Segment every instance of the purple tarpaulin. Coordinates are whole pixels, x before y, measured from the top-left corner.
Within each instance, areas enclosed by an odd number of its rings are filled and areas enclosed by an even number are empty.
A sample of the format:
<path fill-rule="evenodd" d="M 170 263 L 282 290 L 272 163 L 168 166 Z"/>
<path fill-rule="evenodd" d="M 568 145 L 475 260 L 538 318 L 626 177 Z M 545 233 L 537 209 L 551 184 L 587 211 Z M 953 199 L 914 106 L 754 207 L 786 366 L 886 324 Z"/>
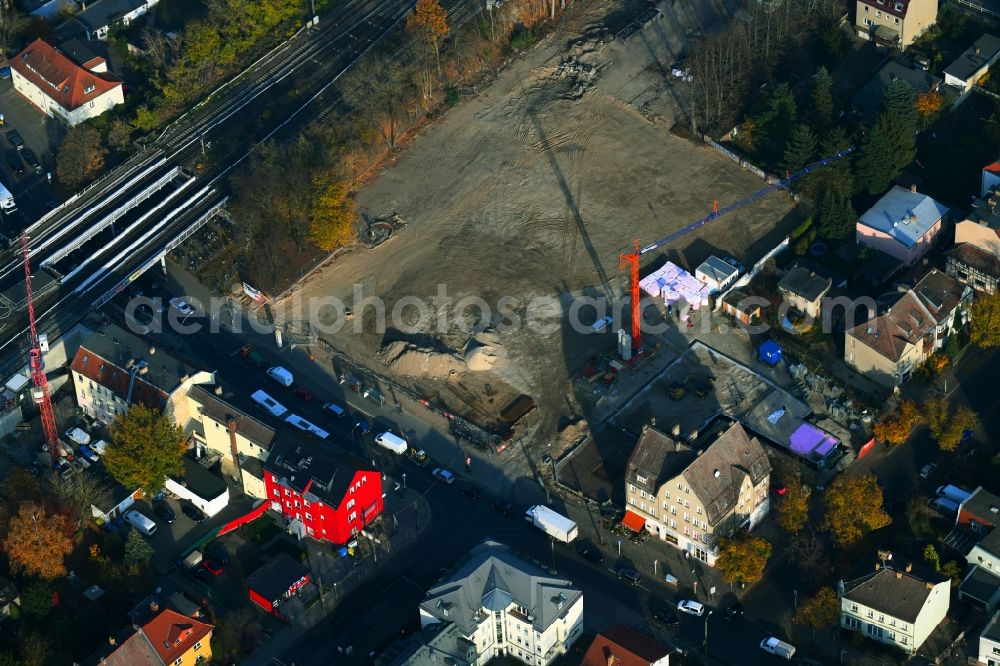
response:
<path fill-rule="evenodd" d="M 801 456 L 808 456 L 814 453 L 821 457 L 828 455 L 838 444 L 837 440 L 823 431 L 807 423 L 803 423 L 790 435 L 790 448 Z"/>

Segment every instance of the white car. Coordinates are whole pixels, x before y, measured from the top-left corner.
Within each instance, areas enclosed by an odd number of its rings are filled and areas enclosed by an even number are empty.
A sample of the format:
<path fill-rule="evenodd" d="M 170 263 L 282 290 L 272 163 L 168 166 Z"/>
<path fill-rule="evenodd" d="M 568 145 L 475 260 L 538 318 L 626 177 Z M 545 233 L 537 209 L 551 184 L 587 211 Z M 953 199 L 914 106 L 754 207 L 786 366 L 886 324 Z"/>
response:
<path fill-rule="evenodd" d="M 170 306 L 176 310 L 183 316 L 188 316 L 194 313 L 194 308 L 182 298 L 176 297 L 169 300 Z"/>
<path fill-rule="evenodd" d="M 66 439 L 80 446 L 89 444 L 91 441 L 91 436 L 81 429 L 76 427 L 67 430 L 64 435 Z"/>
<path fill-rule="evenodd" d="M 677 603 L 677 610 L 684 613 L 700 617 L 704 615 L 705 611 L 704 605 L 694 600 L 682 600 Z"/>
<path fill-rule="evenodd" d="M 455 477 L 453 473 L 446 469 L 442 468 L 435 468 L 432 473 L 432 475 L 442 480 L 447 484 L 451 484 L 455 482 Z"/>

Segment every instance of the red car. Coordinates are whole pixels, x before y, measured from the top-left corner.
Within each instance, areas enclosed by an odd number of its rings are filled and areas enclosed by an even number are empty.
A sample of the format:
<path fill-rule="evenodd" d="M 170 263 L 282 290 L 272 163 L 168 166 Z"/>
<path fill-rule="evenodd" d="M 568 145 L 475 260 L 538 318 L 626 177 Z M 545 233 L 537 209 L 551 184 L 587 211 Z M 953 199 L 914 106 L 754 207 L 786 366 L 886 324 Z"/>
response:
<path fill-rule="evenodd" d="M 224 571 L 224 566 L 218 561 L 210 559 L 203 559 L 201 562 L 202 567 L 214 576 L 220 576 Z"/>
<path fill-rule="evenodd" d="M 771 489 L 775 494 L 779 496 L 783 496 L 787 491 L 787 487 L 783 484 L 771 484 Z"/>
<path fill-rule="evenodd" d="M 313 395 L 306 389 L 302 387 L 299 387 L 294 390 L 294 394 L 302 400 L 307 402 L 313 400 Z"/>

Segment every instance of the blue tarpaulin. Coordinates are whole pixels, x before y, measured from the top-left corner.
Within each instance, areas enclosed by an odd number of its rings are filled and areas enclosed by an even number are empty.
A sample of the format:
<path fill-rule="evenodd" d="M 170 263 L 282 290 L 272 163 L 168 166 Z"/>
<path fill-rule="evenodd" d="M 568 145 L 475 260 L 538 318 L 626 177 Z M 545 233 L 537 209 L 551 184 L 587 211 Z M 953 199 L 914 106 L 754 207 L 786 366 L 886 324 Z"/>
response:
<path fill-rule="evenodd" d="M 759 356 L 760 360 L 772 367 L 781 361 L 782 355 L 782 350 L 779 344 L 772 340 L 766 340 L 759 348 Z"/>

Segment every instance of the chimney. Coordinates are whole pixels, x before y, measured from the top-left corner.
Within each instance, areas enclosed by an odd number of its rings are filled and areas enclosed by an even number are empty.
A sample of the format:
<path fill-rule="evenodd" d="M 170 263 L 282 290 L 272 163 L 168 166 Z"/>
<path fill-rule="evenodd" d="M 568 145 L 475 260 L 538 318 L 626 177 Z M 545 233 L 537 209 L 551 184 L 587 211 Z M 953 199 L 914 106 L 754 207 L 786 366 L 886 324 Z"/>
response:
<path fill-rule="evenodd" d="M 607 666 L 615 666 L 616 662 L 618 661 L 613 652 L 610 646 L 605 646 L 604 650 L 606 659 Z"/>
<path fill-rule="evenodd" d="M 236 436 L 237 428 L 237 423 L 235 419 L 229 416 L 227 423 L 227 427 L 229 434 L 232 460 L 236 470 L 240 471 L 240 465 L 237 440 Z"/>
<path fill-rule="evenodd" d="M 882 565 L 881 566 L 881 562 L 876 562 L 874 566 L 876 571 L 880 570 Z"/>
<path fill-rule="evenodd" d="M 149 610 L 154 613 L 158 612 L 159 610 L 159 605 L 155 600 L 150 602 L 149 606 Z"/>
<path fill-rule="evenodd" d="M 118 644 L 115 637 L 113 636 L 109 636 L 108 639 L 108 643 L 110 646 L 114 646 Z"/>
<path fill-rule="evenodd" d="M 910 189 L 911 193 L 917 193 L 917 189 L 916 184 L 911 184 Z"/>
<path fill-rule="evenodd" d="M 980 54 L 981 56 L 981 48 L 977 46 L 976 48 L 975 46 L 975 55 L 979 56 Z"/>
<path fill-rule="evenodd" d="M 699 430 L 697 429 L 693 429 L 688 436 L 689 441 L 693 442 L 697 440 L 699 435 Z"/>
<path fill-rule="evenodd" d="M 932 590 L 934 586 L 934 584 L 930 582 L 926 582 L 925 584 L 927 589 L 930 590 Z"/>
<path fill-rule="evenodd" d="M 681 429 L 680 424 L 676 424 L 672 427 L 671 432 L 672 436 L 676 438 L 679 438 L 681 434 Z"/>
<path fill-rule="evenodd" d="M 214 394 L 218 396 L 222 396 L 223 392 L 223 387 L 222 389 L 221 385 L 216 385 L 214 388 Z"/>
<path fill-rule="evenodd" d="M 150 345 L 148 349 L 148 353 L 150 356 L 155 355 L 156 351 L 156 350 L 155 346 Z"/>
<path fill-rule="evenodd" d="M 911 573 L 912 571 L 912 563 L 908 563 L 905 568 L 905 570 L 907 573 Z"/>

